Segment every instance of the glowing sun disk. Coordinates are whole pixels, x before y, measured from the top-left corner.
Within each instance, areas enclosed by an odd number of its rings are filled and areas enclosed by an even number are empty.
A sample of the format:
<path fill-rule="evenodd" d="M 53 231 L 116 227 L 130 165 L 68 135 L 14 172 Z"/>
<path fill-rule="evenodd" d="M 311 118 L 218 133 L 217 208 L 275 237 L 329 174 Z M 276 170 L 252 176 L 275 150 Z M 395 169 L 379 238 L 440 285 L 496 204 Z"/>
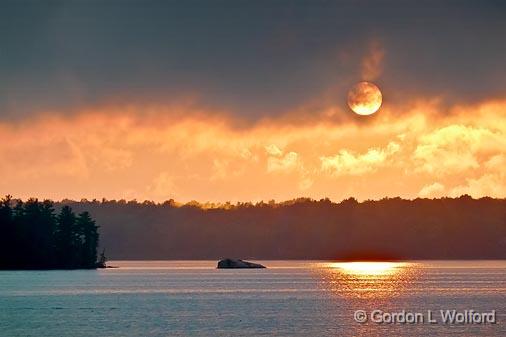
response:
<path fill-rule="evenodd" d="M 356 84 L 352 87 L 348 94 L 348 104 L 351 110 L 353 110 L 356 114 L 361 115 L 370 115 L 374 113 L 381 107 L 382 101 L 382 95 L 380 90 L 374 83 L 368 82 L 363 81 Z"/>

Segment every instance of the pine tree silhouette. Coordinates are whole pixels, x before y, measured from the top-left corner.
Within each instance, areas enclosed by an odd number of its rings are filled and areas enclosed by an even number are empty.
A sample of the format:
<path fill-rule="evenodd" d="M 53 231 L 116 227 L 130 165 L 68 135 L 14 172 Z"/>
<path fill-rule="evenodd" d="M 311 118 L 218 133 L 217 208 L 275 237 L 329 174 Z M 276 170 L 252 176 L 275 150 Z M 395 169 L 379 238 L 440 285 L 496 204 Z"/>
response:
<path fill-rule="evenodd" d="M 40 202 L 36 199 L 30 199 L 25 202 L 18 200 L 12 208 L 13 198 L 9 195 L 0 200 L 0 269 L 54 269 L 97 268 L 97 248 L 99 240 L 98 227 L 88 212 L 82 212 L 77 217 L 69 206 L 62 207 L 61 211 L 56 216 L 53 202 L 47 200 Z"/>

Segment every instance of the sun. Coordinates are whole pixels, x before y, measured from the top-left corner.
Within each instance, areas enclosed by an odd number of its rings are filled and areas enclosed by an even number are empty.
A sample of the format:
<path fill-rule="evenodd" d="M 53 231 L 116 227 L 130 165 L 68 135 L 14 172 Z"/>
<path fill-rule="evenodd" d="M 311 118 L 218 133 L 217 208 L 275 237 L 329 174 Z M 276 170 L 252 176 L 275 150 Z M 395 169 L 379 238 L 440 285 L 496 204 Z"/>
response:
<path fill-rule="evenodd" d="M 348 104 L 351 110 L 360 115 L 369 115 L 373 114 L 378 111 L 381 106 L 382 102 L 382 94 L 379 88 L 374 84 L 370 82 L 363 81 L 356 84 L 352 87 L 348 93 Z"/>

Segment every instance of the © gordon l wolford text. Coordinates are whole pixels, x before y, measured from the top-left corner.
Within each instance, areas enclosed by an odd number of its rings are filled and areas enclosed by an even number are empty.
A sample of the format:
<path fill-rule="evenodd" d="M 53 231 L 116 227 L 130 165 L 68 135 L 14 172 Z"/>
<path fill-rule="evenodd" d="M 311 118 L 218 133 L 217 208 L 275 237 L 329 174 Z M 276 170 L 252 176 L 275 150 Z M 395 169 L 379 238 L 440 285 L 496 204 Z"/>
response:
<path fill-rule="evenodd" d="M 387 311 L 379 309 L 369 311 L 359 310 L 354 311 L 354 320 L 359 323 L 364 323 L 369 322 L 381 324 L 493 324 L 497 323 L 496 318 L 496 310 L 485 311 L 448 309 L 440 310 L 412 311 L 403 310 L 399 311 Z"/>

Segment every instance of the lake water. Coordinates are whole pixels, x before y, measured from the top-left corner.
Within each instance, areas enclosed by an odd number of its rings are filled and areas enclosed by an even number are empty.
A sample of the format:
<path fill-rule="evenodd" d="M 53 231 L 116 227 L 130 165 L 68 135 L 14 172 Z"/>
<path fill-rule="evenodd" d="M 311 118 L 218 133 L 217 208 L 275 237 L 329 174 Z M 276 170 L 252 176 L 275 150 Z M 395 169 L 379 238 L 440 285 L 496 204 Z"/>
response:
<path fill-rule="evenodd" d="M 215 270 L 216 261 L 110 261 L 119 269 L 64 271 L 0 271 L 0 336 L 74 337 L 83 336 L 426 336 L 506 336 L 506 261 L 492 261 L 376 263 L 341 263 L 294 261 L 260 261 L 269 269 L 233 270 Z M 497 323 L 444 324 L 439 310 L 472 310 L 485 313 L 495 310 Z M 388 313 L 399 313 L 398 318 L 409 312 L 423 317 L 425 322 L 392 324 L 371 322 L 374 309 L 374 321 L 389 319 Z M 363 309 L 367 316 L 367 323 L 359 323 L 354 320 L 354 312 Z M 438 323 L 426 322 L 429 309 Z"/>

